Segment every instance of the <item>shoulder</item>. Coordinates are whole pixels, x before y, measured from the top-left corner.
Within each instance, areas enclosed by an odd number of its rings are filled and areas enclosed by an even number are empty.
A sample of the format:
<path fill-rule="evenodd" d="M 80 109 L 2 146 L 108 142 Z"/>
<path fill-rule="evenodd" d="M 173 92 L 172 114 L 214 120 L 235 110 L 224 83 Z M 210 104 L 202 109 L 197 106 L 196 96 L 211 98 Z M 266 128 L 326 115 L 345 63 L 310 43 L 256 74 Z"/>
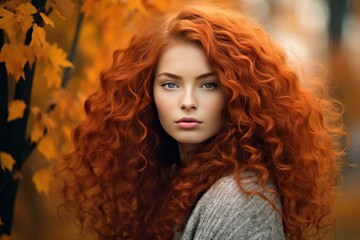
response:
<path fill-rule="evenodd" d="M 241 190 L 233 176 L 228 176 L 220 179 L 202 196 L 196 205 L 188 220 L 183 234 L 181 239 L 203 239 L 201 238 L 212 239 L 283 239 L 283 231 L 281 215 L 272 207 L 270 203 L 257 195 L 248 195 Z M 268 198 L 276 203 L 280 209 L 280 202 L 275 195 L 264 191 L 262 187 L 255 182 L 255 177 L 248 176 L 241 182 L 244 189 L 248 191 L 254 191 L 262 193 Z M 274 188 L 270 183 L 267 187 Z"/>

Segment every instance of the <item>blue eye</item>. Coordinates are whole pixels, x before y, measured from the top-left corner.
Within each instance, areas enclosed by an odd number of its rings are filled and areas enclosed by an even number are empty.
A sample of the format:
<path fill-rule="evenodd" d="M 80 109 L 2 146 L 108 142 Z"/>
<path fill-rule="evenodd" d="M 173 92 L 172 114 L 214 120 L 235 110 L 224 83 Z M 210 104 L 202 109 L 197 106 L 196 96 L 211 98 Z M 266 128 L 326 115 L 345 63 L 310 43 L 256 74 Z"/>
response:
<path fill-rule="evenodd" d="M 201 86 L 207 89 L 214 89 L 218 87 L 218 85 L 217 84 L 208 82 L 209 83 L 205 83 Z"/>
<path fill-rule="evenodd" d="M 160 86 L 162 86 L 167 89 L 172 89 L 177 87 L 177 85 L 175 83 L 171 82 L 167 83 L 165 83 Z"/>

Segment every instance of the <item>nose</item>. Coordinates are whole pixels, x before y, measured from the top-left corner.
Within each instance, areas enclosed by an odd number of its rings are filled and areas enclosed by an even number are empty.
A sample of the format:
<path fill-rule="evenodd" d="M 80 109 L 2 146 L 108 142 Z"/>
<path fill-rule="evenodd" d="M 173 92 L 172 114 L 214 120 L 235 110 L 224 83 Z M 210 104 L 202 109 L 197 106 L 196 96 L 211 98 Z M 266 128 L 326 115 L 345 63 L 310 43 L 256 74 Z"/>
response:
<path fill-rule="evenodd" d="M 183 95 L 181 99 L 180 106 L 182 110 L 186 110 L 187 111 L 192 110 L 196 110 L 198 106 L 196 105 L 198 105 L 194 91 L 191 89 L 187 89 L 189 90 L 185 90 Z"/>

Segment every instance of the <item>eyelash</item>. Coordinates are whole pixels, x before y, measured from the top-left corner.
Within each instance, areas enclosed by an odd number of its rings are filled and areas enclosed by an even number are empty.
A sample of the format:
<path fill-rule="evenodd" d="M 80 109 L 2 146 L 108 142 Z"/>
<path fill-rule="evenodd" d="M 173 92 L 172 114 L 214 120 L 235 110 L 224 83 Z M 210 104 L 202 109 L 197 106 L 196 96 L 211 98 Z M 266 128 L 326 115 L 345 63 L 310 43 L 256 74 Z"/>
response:
<path fill-rule="evenodd" d="M 216 89 L 218 86 L 218 84 L 210 82 L 206 82 L 204 83 L 199 87 L 202 87 L 200 88 L 205 87 L 205 89 Z M 179 86 L 176 83 L 172 82 L 168 82 L 166 83 L 162 83 L 164 84 L 160 85 L 166 89 L 173 89 Z M 206 87 L 204 86 L 209 85 L 210 83 L 211 87 Z M 169 87 L 170 83 L 173 87 Z"/>
<path fill-rule="evenodd" d="M 166 82 L 168 83 L 163 83 L 161 86 L 167 89 L 173 89 L 178 86 L 177 85 L 177 84 L 173 82 Z M 174 85 L 174 87 L 170 88 L 169 85 L 170 84 Z"/>
<path fill-rule="evenodd" d="M 210 83 L 211 87 L 209 88 L 204 87 L 207 89 L 215 89 L 219 86 L 215 83 L 209 82 L 206 82 L 200 86 L 202 87 L 206 85 L 209 85 Z"/>

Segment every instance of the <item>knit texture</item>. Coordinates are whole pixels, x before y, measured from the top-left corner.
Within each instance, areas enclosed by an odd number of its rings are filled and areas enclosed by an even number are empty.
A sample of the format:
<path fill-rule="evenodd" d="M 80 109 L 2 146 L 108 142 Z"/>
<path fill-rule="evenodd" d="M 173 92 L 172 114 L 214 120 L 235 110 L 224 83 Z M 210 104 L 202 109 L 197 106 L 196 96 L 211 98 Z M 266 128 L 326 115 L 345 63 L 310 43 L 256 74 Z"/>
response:
<path fill-rule="evenodd" d="M 285 239 L 284 234 L 281 215 L 277 212 L 274 209 L 267 201 L 256 195 L 248 195 L 241 191 L 236 182 L 233 176 L 228 176 L 218 180 L 199 200 L 188 219 L 183 232 L 176 234 L 174 240 L 201 240 L 205 239 L 218 240 L 231 240 L 235 239 L 239 240 L 243 239 L 250 240 L 278 240 Z M 281 206 L 279 199 L 275 198 L 274 194 L 265 192 L 257 183 L 254 183 L 254 177 L 242 180 L 243 185 L 245 190 L 253 190 L 261 192 L 270 199 L 275 201 L 277 208 Z M 274 188 L 272 185 L 268 184 L 267 187 Z"/>

